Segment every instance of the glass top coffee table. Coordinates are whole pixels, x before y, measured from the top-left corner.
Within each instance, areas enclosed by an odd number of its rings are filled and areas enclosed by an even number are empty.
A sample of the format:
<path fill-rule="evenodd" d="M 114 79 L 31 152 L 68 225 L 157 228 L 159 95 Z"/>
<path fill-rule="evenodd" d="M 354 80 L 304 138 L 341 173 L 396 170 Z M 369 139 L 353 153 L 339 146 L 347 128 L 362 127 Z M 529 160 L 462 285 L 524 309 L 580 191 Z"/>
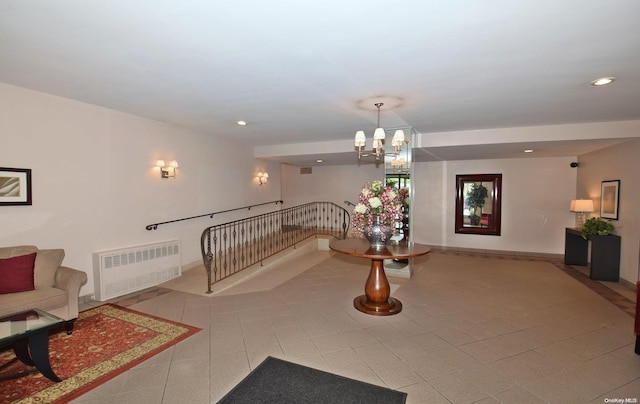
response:
<path fill-rule="evenodd" d="M 57 382 L 62 381 L 53 371 L 50 366 L 48 345 L 49 338 L 48 331 L 63 324 L 64 320 L 39 309 L 32 309 L 0 318 L 0 346 L 11 346 L 15 352 L 16 358 L 7 363 L 0 365 L 0 371 L 18 360 L 27 365 L 36 368 L 10 375 L 1 377 L 0 380 L 6 380 L 15 378 L 38 371 L 51 380 Z"/>

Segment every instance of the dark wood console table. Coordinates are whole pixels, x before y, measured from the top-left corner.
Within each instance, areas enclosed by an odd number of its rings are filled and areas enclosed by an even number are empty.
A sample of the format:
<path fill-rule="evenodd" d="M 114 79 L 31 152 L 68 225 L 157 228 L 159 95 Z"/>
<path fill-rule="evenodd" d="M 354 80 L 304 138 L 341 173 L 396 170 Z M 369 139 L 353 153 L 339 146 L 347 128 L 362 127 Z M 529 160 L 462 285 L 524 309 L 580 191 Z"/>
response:
<path fill-rule="evenodd" d="M 390 296 L 390 286 L 385 274 L 383 263 L 385 259 L 406 259 L 427 254 L 430 250 L 429 246 L 413 243 L 408 243 L 388 246 L 381 250 L 371 249 L 368 241 L 363 239 L 345 239 L 343 240 L 336 240 L 330 243 L 330 249 L 337 252 L 351 256 L 371 259 L 371 269 L 365 285 L 365 294 L 354 298 L 354 307 L 358 310 L 367 314 L 382 316 L 392 315 L 402 312 L 402 302 Z"/>
<path fill-rule="evenodd" d="M 587 240 L 583 236 L 581 230 L 572 228 L 566 228 L 565 235 L 565 264 L 570 265 L 587 266 L 589 259 L 589 241 L 591 241 L 590 278 L 594 280 L 608 281 L 619 282 L 620 253 L 621 237 L 616 235 L 596 236 L 590 236 Z"/>

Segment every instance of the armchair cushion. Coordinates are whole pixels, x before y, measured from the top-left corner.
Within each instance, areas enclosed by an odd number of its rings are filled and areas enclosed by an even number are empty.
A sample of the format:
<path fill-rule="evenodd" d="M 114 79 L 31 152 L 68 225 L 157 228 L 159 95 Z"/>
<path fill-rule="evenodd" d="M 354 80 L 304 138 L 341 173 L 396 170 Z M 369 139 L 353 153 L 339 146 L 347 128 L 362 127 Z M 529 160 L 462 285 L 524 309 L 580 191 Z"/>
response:
<path fill-rule="evenodd" d="M 0 294 L 5 294 L 31 291 L 35 289 L 34 284 L 34 265 L 36 257 L 36 252 L 31 254 L 8 258 L 0 258 Z"/>

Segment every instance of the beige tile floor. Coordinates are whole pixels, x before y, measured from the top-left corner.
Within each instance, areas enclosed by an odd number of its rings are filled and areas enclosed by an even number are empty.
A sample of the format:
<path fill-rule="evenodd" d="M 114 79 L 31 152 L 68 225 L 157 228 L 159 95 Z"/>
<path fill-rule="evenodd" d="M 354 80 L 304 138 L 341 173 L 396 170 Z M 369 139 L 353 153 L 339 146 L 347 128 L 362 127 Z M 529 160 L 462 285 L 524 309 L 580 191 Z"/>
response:
<path fill-rule="evenodd" d="M 613 399 L 640 398 L 640 357 L 634 354 L 633 318 L 558 268 L 553 262 L 537 259 L 464 255 L 436 252 L 415 260 L 413 279 L 390 278 L 394 296 L 403 302 L 403 311 L 396 316 L 376 317 L 355 311 L 351 300 L 362 292 L 369 268 L 368 261 L 314 250 L 293 261 L 279 263 L 274 271 L 261 273 L 210 298 L 177 290 L 130 306 L 144 312 L 202 327 L 202 331 L 77 399 L 74 403 L 215 403 L 268 355 L 408 393 L 408 403 L 606 403 Z M 207 285 L 200 285 L 197 294 Z"/>

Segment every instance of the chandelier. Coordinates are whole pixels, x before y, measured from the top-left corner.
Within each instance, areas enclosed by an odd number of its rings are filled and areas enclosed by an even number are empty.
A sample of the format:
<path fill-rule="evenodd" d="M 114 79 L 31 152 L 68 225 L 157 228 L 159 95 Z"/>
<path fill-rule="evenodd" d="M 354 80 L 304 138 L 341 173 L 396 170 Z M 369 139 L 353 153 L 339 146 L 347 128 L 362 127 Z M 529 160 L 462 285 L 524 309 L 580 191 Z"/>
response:
<path fill-rule="evenodd" d="M 354 144 L 357 149 L 359 162 L 365 158 L 374 158 L 377 164 L 384 160 L 385 156 L 389 156 L 394 157 L 390 164 L 396 168 L 402 167 L 407 160 L 399 157 L 402 147 L 402 143 L 409 143 L 405 138 L 405 134 L 403 130 L 399 129 L 395 131 L 390 144 L 393 148 L 393 152 L 385 151 L 385 144 L 386 132 L 380 125 L 380 109 L 384 104 L 380 102 L 374 104 L 377 109 L 377 126 L 374 132 L 372 147 L 371 151 L 365 151 L 366 143 L 366 136 L 364 131 L 360 130 L 356 132 L 355 137 Z"/>

